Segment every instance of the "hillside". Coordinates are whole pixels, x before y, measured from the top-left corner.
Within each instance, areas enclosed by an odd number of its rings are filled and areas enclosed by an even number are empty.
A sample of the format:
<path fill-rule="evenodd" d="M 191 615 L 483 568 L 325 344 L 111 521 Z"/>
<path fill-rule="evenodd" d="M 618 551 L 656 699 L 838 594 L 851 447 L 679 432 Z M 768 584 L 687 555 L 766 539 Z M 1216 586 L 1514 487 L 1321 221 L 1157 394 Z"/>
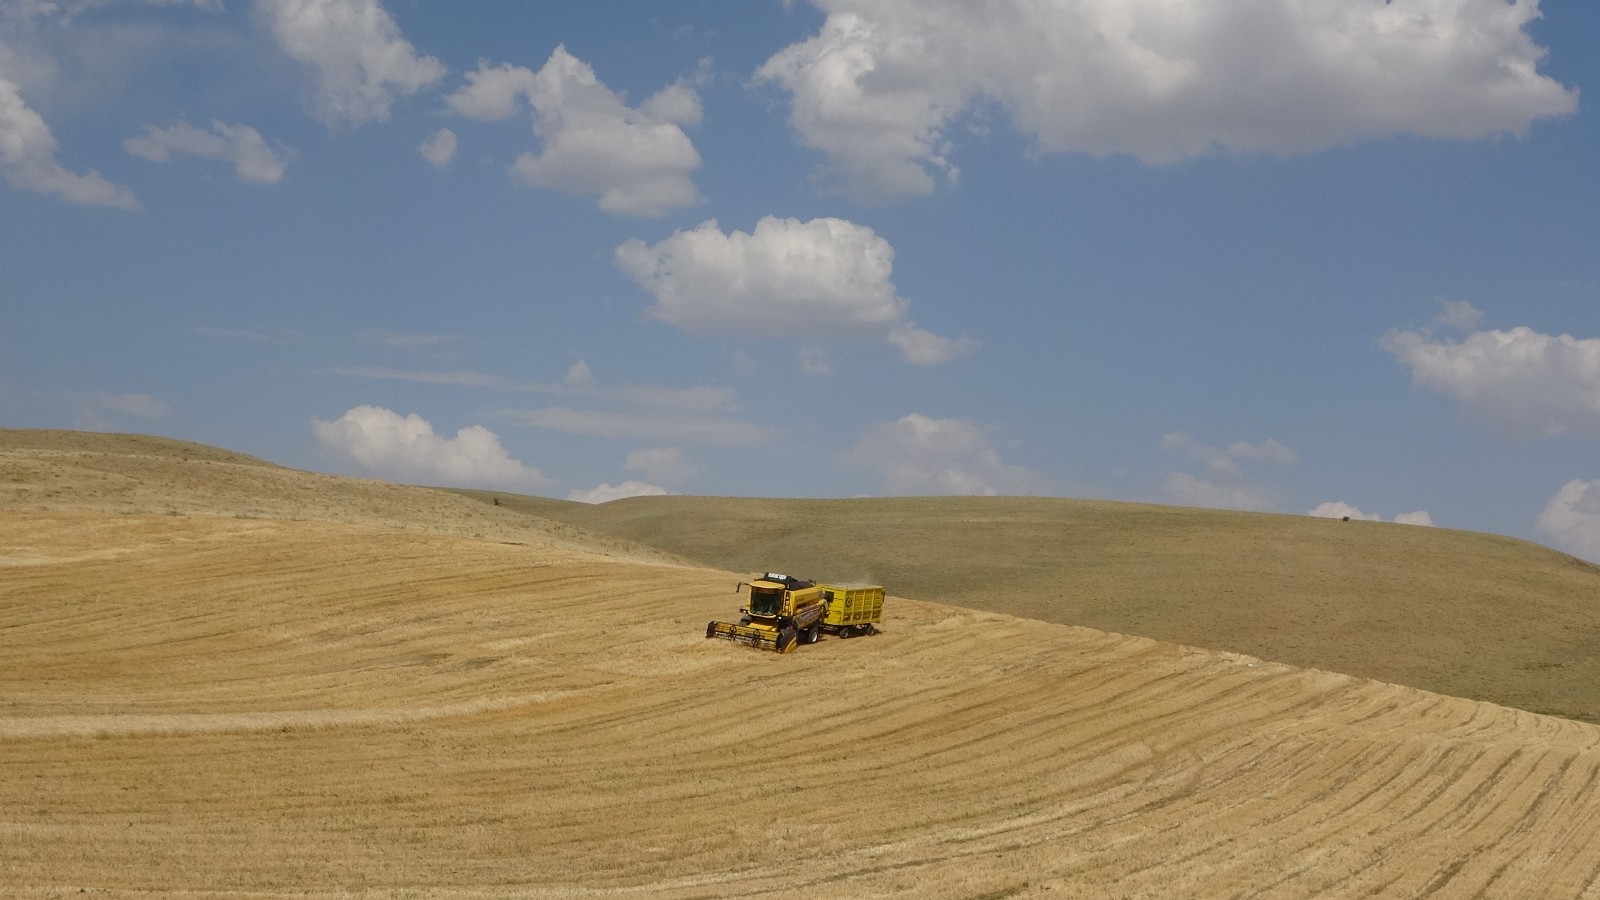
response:
<path fill-rule="evenodd" d="M 0 859 L 0 894 L 375 897 L 853 897 L 1600 896 L 1600 726 L 1235 654 L 893 596 L 884 634 L 776 655 L 702 637 L 705 620 L 732 613 L 737 573 L 694 567 L 615 538 L 426 490 L 235 463 L 65 448 L 0 450 Z M 363 522 L 334 519 L 364 497 Z"/>
<path fill-rule="evenodd" d="M 1531 543 L 1493 535 L 1380 523 L 1079 500 L 967 497 L 828 500 L 778 500 L 690 497 L 641 497 L 592 505 L 498 495 L 506 507 L 625 538 L 735 572 L 784 571 L 807 577 L 880 581 L 899 594 L 978 609 L 1243 653 L 1302 666 L 1331 670 L 1600 723 L 1600 568 Z"/>
<path fill-rule="evenodd" d="M 300 520 L 381 525 L 550 547 L 583 549 L 617 556 L 673 562 L 669 555 L 626 540 L 468 500 L 448 492 L 407 487 L 374 480 L 337 477 L 282 468 L 243 454 L 160 437 L 39 430 L 0 429 L 0 510 L 96 511 L 128 515 L 152 514 Z"/>

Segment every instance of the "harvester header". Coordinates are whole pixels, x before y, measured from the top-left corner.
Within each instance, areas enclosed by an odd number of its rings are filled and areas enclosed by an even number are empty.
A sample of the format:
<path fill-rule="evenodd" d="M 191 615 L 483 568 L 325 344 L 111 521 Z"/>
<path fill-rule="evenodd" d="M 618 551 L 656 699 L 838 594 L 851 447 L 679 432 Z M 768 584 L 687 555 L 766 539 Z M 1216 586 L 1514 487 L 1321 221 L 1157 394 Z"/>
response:
<path fill-rule="evenodd" d="M 790 652 L 800 643 L 816 643 L 824 632 L 844 638 L 876 634 L 882 619 L 884 590 L 882 586 L 855 582 L 819 583 L 773 572 L 766 573 L 736 586 L 736 592 L 749 588 L 749 600 L 738 623 L 713 621 L 708 623 L 705 636 L 726 639 L 777 652 Z"/>

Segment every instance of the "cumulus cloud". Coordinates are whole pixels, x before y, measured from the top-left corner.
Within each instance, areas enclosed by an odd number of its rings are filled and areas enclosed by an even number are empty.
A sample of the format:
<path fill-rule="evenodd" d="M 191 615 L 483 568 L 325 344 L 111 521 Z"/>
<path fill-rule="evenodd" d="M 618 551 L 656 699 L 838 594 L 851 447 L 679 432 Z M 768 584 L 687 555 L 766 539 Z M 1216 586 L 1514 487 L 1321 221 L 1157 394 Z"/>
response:
<path fill-rule="evenodd" d="M 668 491 L 656 485 L 636 480 L 628 480 L 614 486 L 608 483 L 603 483 L 593 489 L 585 490 L 573 490 L 569 492 L 566 499 L 583 503 L 596 504 L 629 497 L 667 495 Z"/>
<path fill-rule="evenodd" d="M 845 458 L 850 462 L 882 474 L 888 493 L 908 495 L 960 495 L 1037 494 L 1047 490 L 1048 480 L 1027 468 L 1003 463 L 985 428 L 963 419 L 934 419 L 914 412 L 895 422 L 879 424 L 869 429 Z"/>
<path fill-rule="evenodd" d="M 1382 521 L 1381 515 L 1363 513 L 1360 509 L 1343 501 L 1331 501 L 1322 503 L 1306 514 L 1313 517 L 1334 518 L 1371 521 Z"/>
<path fill-rule="evenodd" d="M 317 113 L 329 126 L 387 120 L 395 98 L 409 95 L 442 79 L 447 70 L 435 57 L 419 56 L 412 44 L 404 38 L 396 22 L 377 0 L 259 0 L 257 5 L 281 49 L 289 56 L 315 69 L 319 80 L 315 103 Z"/>
<path fill-rule="evenodd" d="M 1463 140 L 1504 133 L 1524 134 L 1535 120 L 1574 112 L 1578 94 L 1536 71 L 1544 52 L 1524 30 L 1539 15 L 1537 0 L 1397 0 L 1387 3 L 1334 0 L 1248 0 L 1232 3 L 1175 5 L 1164 0 L 1085 0 L 1069 4 L 1006 0 L 980 4 L 949 0 L 812 0 L 827 15 L 818 35 L 776 53 L 758 71 L 756 80 L 777 85 L 792 94 L 791 124 L 806 142 L 826 154 L 847 191 L 866 201 L 886 201 L 927 194 L 939 179 L 955 180 L 949 136 L 962 119 L 996 105 L 1036 151 L 1132 155 L 1154 164 L 1218 152 L 1308 152 L 1394 133 Z"/>
<path fill-rule="evenodd" d="M 1169 473 L 1164 482 L 1165 494 L 1176 502 L 1191 506 L 1267 512 L 1275 507 L 1272 492 L 1248 481 L 1241 462 L 1261 462 L 1286 466 L 1298 462 L 1298 456 L 1292 449 L 1271 438 L 1254 444 L 1244 441 L 1235 441 L 1221 448 L 1204 443 L 1185 433 L 1173 432 L 1163 436 L 1160 442 L 1161 449 L 1199 461 L 1204 466 L 1205 478 L 1181 471 Z"/>
<path fill-rule="evenodd" d="M 627 470 L 641 472 L 646 478 L 675 488 L 681 486 L 699 474 L 699 466 L 685 457 L 677 448 L 660 447 L 634 451 L 627 456 L 624 466 Z"/>
<path fill-rule="evenodd" d="M 1343 501 L 1328 501 L 1320 504 L 1308 512 L 1307 516 L 1372 521 L 1384 521 L 1381 515 L 1374 513 L 1366 513 L 1354 506 Z M 1434 525 L 1430 515 L 1425 511 L 1418 511 L 1400 514 L 1394 518 L 1394 523 L 1430 527 Z"/>
<path fill-rule="evenodd" d="M 428 162 L 437 168 L 442 168 L 452 161 L 457 150 L 458 142 L 455 133 L 447 128 L 440 128 L 431 133 L 429 137 L 419 146 L 418 151 Z"/>
<path fill-rule="evenodd" d="M 1573 554 L 1594 562 L 1600 562 L 1600 480 L 1572 480 L 1562 487 L 1548 503 L 1536 520 L 1537 529 L 1552 540 L 1555 545 Z"/>
<path fill-rule="evenodd" d="M 435 434 L 430 422 L 415 414 L 403 416 L 380 406 L 363 405 L 352 408 L 335 421 L 312 420 L 313 433 L 321 446 L 336 457 L 357 463 L 380 478 L 403 482 L 516 490 L 539 490 L 551 487 L 555 481 L 510 456 L 495 433 L 482 426 L 462 427 L 453 438 Z"/>
<path fill-rule="evenodd" d="M 481 61 L 477 70 L 466 75 L 466 85 L 445 99 L 450 109 L 461 116 L 486 121 L 499 121 L 517 114 L 526 106 L 531 109 L 534 133 L 543 144 L 540 152 L 522 154 L 511 168 L 514 179 L 524 185 L 598 196 L 600 209 L 619 214 L 653 218 L 703 201 L 690 176 L 702 163 L 683 127 L 698 124 L 702 115 L 698 95 L 683 83 L 671 84 L 635 108 L 599 81 L 591 67 L 559 46 L 539 72 L 506 63 L 495 67 Z"/>
<path fill-rule="evenodd" d="M 25 102 L 17 83 L 0 76 L 0 173 L 8 183 L 17 188 L 57 196 L 75 204 L 132 209 L 139 208 L 138 200 L 128 188 L 110 182 L 93 169 L 81 174 L 69 171 L 57 161 L 58 144 L 45 120 Z"/>
<path fill-rule="evenodd" d="M 894 249 L 870 228 L 837 218 L 820 218 L 805 222 L 768 216 L 760 220 L 752 233 L 723 233 L 714 219 L 650 245 L 635 239 L 620 245 L 613 254 L 617 266 L 657 299 L 649 315 L 692 334 L 813 339 L 881 340 L 895 345 L 908 362 L 923 365 L 939 364 L 970 352 L 975 343 L 970 338 L 948 339 L 916 327 L 908 317 L 909 302 L 899 296 L 891 280 Z"/>
<path fill-rule="evenodd" d="M 143 135 L 125 140 L 123 146 L 128 153 L 156 162 L 168 162 L 174 153 L 232 162 L 240 179 L 255 183 L 275 183 L 281 179 L 292 151 L 286 148 L 275 150 L 269 147 L 256 129 L 242 124 L 229 125 L 213 119 L 209 132 L 183 122 L 166 129 L 148 125 Z"/>
<path fill-rule="evenodd" d="M 1458 340 L 1437 338 L 1426 332 L 1394 330 L 1381 337 L 1379 345 L 1412 370 L 1413 384 L 1454 398 L 1466 420 L 1506 437 L 1600 436 L 1600 338 L 1579 339 L 1566 334 L 1549 335 L 1521 326 L 1507 330 L 1475 331 Z"/>

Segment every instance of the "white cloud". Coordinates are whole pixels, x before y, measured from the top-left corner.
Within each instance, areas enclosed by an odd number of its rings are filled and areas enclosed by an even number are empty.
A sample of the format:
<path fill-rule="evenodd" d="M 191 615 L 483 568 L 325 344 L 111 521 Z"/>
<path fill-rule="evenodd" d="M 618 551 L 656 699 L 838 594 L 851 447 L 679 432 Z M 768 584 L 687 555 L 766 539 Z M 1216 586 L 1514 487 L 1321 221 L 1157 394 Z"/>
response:
<path fill-rule="evenodd" d="M 147 394 L 113 394 L 101 393 L 95 396 L 99 406 L 106 410 L 125 414 L 144 419 L 159 419 L 172 415 L 172 409 L 165 403 Z"/>
<path fill-rule="evenodd" d="M 448 164 L 453 159 L 458 147 L 457 137 L 449 128 L 440 128 L 431 133 L 427 139 L 419 146 L 418 151 L 428 162 L 437 168 L 441 168 Z"/>
<path fill-rule="evenodd" d="M 683 455 L 677 448 L 660 447 L 640 450 L 630 453 L 625 460 L 624 468 L 630 471 L 639 471 L 648 479 L 676 488 L 681 486 L 699 474 L 701 468 Z"/>
<path fill-rule="evenodd" d="M 566 406 L 501 410 L 498 416 L 518 423 L 577 435 L 667 443 L 724 446 L 743 446 L 764 443 L 777 435 L 776 429 L 738 419 L 739 407 L 737 394 L 729 388 L 601 384 L 584 360 L 573 363 L 560 383 L 516 382 L 503 376 L 469 371 L 430 371 L 361 366 L 338 369 L 337 373 L 357 377 L 504 390 L 533 394 L 553 395 L 608 408 L 604 409 L 576 409 Z"/>
<path fill-rule="evenodd" d="M 139 201 L 128 188 L 110 182 L 93 169 L 79 175 L 68 170 L 57 161 L 58 143 L 43 118 L 26 104 L 16 83 L 0 76 L 0 173 L 8 183 L 20 189 L 55 195 L 70 202 L 83 205 L 100 205 L 126 209 L 139 209 Z"/>
<path fill-rule="evenodd" d="M 1306 514 L 1315 517 L 1333 518 L 1372 521 L 1382 521 L 1381 515 L 1363 513 L 1360 509 L 1342 501 L 1331 501 L 1320 504 Z"/>
<path fill-rule="evenodd" d="M 436 58 L 419 56 L 391 16 L 377 0 L 258 0 L 258 5 L 280 47 L 289 56 L 316 69 L 319 81 L 316 105 L 318 115 L 329 125 L 352 124 L 386 120 L 395 97 L 411 94 L 440 80 L 447 70 Z"/>
<path fill-rule="evenodd" d="M 1477 330 L 1483 321 L 1483 313 L 1466 301 L 1442 301 L 1440 313 L 1436 317 L 1436 321 L 1464 334 L 1468 334 Z"/>
<path fill-rule="evenodd" d="M 1414 384 L 1454 397 L 1467 420 L 1507 437 L 1600 436 L 1600 338 L 1578 339 L 1566 334 L 1554 336 L 1519 327 L 1508 330 L 1477 331 L 1458 341 L 1436 339 L 1426 333 L 1396 330 L 1381 337 L 1379 345 L 1412 370 Z"/>
<path fill-rule="evenodd" d="M 1169 498 L 1182 505 L 1197 507 L 1251 511 L 1270 511 L 1276 508 L 1271 492 L 1263 487 L 1240 482 L 1220 482 L 1199 478 L 1187 472 L 1174 472 L 1168 474 L 1164 483 L 1164 491 Z"/>
<path fill-rule="evenodd" d="M 334 422 L 313 419 L 313 432 L 320 445 L 336 456 L 359 464 L 379 477 L 402 482 L 522 490 L 538 490 L 552 487 L 554 480 L 510 457 L 495 433 L 481 426 L 462 427 L 453 438 L 435 434 L 430 423 L 415 413 L 404 417 L 387 409 L 369 405 L 355 406 Z"/>
<path fill-rule="evenodd" d="M 595 385 L 595 380 L 592 370 L 585 360 L 580 359 L 569 368 L 562 380 L 563 385 L 575 388 L 585 388 Z"/>
<path fill-rule="evenodd" d="M 919 329 L 908 318 L 909 302 L 898 296 L 891 279 L 894 249 L 870 228 L 837 218 L 820 218 L 805 222 L 768 216 L 759 221 L 752 234 L 736 231 L 724 235 L 714 219 L 691 230 L 680 231 L 652 246 L 635 239 L 620 245 L 613 254 L 617 265 L 657 299 L 648 314 L 692 334 L 823 339 L 883 340 L 898 346 L 907 362 L 926 365 L 941 363 L 971 351 L 974 344 L 969 338 L 947 339 Z"/>
<path fill-rule="evenodd" d="M 1381 515 L 1365 513 L 1358 508 L 1343 501 L 1331 501 L 1320 504 L 1306 514 L 1317 517 L 1372 521 L 1384 521 Z M 1394 523 L 1430 527 L 1434 525 L 1430 515 L 1425 511 L 1418 511 L 1400 514 L 1395 517 Z"/>
<path fill-rule="evenodd" d="M 601 385 L 587 363 L 581 360 L 570 367 L 560 383 L 518 382 L 500 375 L 469 371 L 443 371 L 403 369 L 375 366 L 355 366 L 334 370 L 339 374 L 366 378 L 501 389 L 530 393 L 567 396 L 603 403 L 632 405 L 671 415 L 702 416 L 738 411 L 737 395 L 732 389 L 700 386 L 688 388 L 654 385 Z M 456 340 L 445 336 L 408 336 L 378 332 L 362 334 L 364 339 L 394 347 L 414 347 L 437 341 Z M 390 335 L 388 340 L 379 339 L 381 335 Z"/>
<path fill-rule="evenodd" d="M 497 66 L 492 66 L 480 59 L 477 70 L 465 73 L 466 85 L 444 99 L 449 107 L 457 115 L 480 121 L 501 121 L 519 113 L 522 109 L 522 100 L 534 96 L 538 78 L 532 70 L 507 63 Z"/>
<path fill-rule="evenodd" d="M 125 140 L 123 146 L 127 152 L 155 162 L 167 162 L 174 153 L 194 155 L 204 158 L 231 161 L 240 179 L 255 183 L 276 183 L 283 176 L 288 158 L 294 153 L 286 147 L 276 151 L 269 147 L 255 128 L 241 124 L 229 125 L 213 119 L 209 132 L 181 122 L 167 129 L 147 125 L 144 135 Z"/>
<path fill-rule="evenodd" d="M 59 392 L 47 395 L 49 400 L 65 403 L 71 410 L 73 427 L 90 431 L 114 431 L 126 428 L 129 418 L 148 421 L 166 418 L 173 412 L 169 405 L 147 394 L 128 394 Z"/>
<path fill-rule="evenodd" d="M 934 419 L 914 412 L 895 422 L 880 424 L 869 429 L 846 457 L 849 462 L 877 471 L 884 477 L 887 491 L 892 494 L 913 495 L 968 495 L 1037 494 L 1047 490 L 1047 479 L 1029 469 L 1002 462 L 984 427 L 962 419 Z"/>
<path fill-rule="evenodd" d="M 637 480 L 628 480 L 614 486 L 608 483 L 603 483 L 591 490 L 573 490 L 569 492 L 566 499 L 591 504 L 597 504 L 619 499 L 638 496 L 658 496 L 670 493 L 662 487 Z"/>
<path fill-rule="evenodd" d="M 697 93 L 681 83 L 668 86 L 634 109 L 599 80 L 591 67 L 559 46 L 539 72 L 508 64 L 492 67 L 481 60 L 477 71 L 466 74 L 467 85 L 445 99 L 451 110 L 469 118 L 495 122 L 518 114 L 525 102 L 532 111 L 534 133 L 543 144 L 540 153 L 524 153 L 512 166 L 513 178 L 525 185 L 599 196 L 600 209 L 624 215 L 654 217 L 704 201 L 689 176 L 702 162 L 682 126 L 698 124 L 702 113 Z"/>
<path fill-rule="evenodd" d="M 1564 485 L 1548 503 L 1535 522 L 1539 532 L 1549 537 L 1560 548 L 1591 561 L 1600 563 L 1600 480 L 1573 480 Z"/>
<path fill-rule="evenodd" d="M 1216 448 L 1199 441 L 1186 433 L 1174 432 L 1163 436 L 1161 444 L 1162 449 L 1190 456 L 1203 462 L 1209 475 L 1217 477 L 1236 478 L 1242 474 L 1237 462 L 1243 460 L 1268 462 L 1281 465 L 1296 463 L 1298 458 L 1294 451 L 1274 439 L 1268 439 L 1256 444 L 1240 441 L 1232 442 L 1225 448 Z"/>
<path fill-rule="evenodd" d="M 1524 134 L 1536 119 L 1574 112 L 1578 93 L 1535 71 L 1544 54 L 1523 29 L 1539 14 L 1536 0 L 1401 0 L 1385 3 L 1332 0 L 1253 0 L 1216 4 L 1173 4 L 1164 0 L 1084 0 L 1068 4 L 1009 0 L 978 4 L 953 0 L 812 0 L 828 16 L 817 36 L 776 53 L 755 76 L 792 93 L 791 124 L 808 144 L 826 153 L 848 191 L 867 201 L 883 201 L 927 194 L 938 178 L 955 179 L 948 136 L 961 118 L 993 102 L 1038 151 L 1134 156 L 1156 164 L 1217 152 L 1311 152 L 1366 138 L 1395 134 L 1467 139 L 1503 133 Z"/>
<path fill-rule="evenodd" d="M 1169 473 L 1164 482 L 1164 492 L 1175 502 L 1189 506 L 1257 511 L 1268 511 L 1275 508 L 1272 491 L 1252 483 L 1246 477 L 1241 462 L 1261 462 L 1287 466 L 1298 461 L 1298 456 L 1292 449 L 1271 438 L 1254 444 L 1244 441 L 1235 441 L 1222 448 L 1212 446 L 1181 432 L 1172 432 L 1163 436 L 1159 444 L 1163 450 L 1192 458 L 1204 464 L 1205 478 L 1181 471 Z"/>

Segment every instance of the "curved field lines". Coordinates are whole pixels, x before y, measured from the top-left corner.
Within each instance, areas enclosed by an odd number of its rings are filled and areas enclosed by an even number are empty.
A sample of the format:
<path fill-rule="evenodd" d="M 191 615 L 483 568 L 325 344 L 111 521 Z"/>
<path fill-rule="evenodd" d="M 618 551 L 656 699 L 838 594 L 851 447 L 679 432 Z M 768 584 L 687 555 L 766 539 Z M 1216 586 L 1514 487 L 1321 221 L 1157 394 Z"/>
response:
<path fill-rule="evenodd" d="M 0 517 L 0 894 L 94 891 L 317 896 L 579 896 L 1600 897 L 1600 727 L 1376 682 L 1114 634 L 893 598 L 884 635 L 822 642 L 783 656 L 703 638 L 705 621 L 734 611 L 736 574 L 657 565 L 572 550 L 354 524 L 38 511 Z"/>

